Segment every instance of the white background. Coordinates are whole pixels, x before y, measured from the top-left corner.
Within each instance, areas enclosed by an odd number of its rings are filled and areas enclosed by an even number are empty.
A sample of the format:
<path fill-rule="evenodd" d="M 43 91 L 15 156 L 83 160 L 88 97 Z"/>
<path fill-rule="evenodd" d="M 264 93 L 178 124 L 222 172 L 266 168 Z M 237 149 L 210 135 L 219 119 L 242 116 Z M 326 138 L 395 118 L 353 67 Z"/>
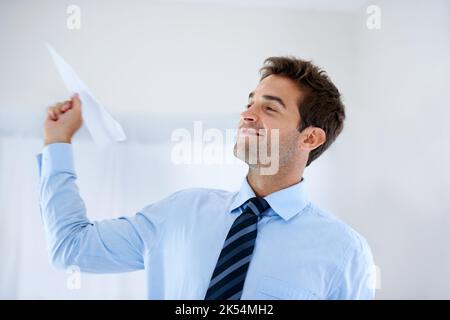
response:
<path fill-rule="evenodd" d="M 146 205 L 185 187 L 198 186 L 237 190 L 245 173 L 243 164 L 215 166 L 198 165 L 175 166 L 170 160 L 172 130 L 182 127 L 192 131 L 194 120 L 202 120 L 205 128 L 233 128 L 246 102 L 248 94 L 257 85 L 259 68 L 267 56 L 290 54 L 311 60 L 325 69 L 343 94 L 347 110 L 346 127 L 336 143 L 306 170 L 310 197 L 320 206 L 341 218 L 367 238 L 380 271 L 378 299 L 450 298 L 450 202 L 448 197 L 450 186 L 450 102 L 450 3 L 446 1 L 268 1 L 47 1 L 0 1 L 0 298 L 18 299 L 31 298 L 125 298 L 146 298 L 142 272 L 118 275 L 81 275 L 81 290 L 67 290 L 67 274 L 50 267 L 37 201 L 37 168 L 35 156 L 42 148 L 42 124 L 47 106 L 69 97 L 44 45 L 47 40 L 71 64 L 99 99 L 124 126 L 130 140 L 107 150 L 100 150 L 88 139 L 84 129 L 75 137 L 74 146 L 79 185 L 92 220 L 133 214 Z M 366 26 L 368 4 L 377 4 L 381 9 L 381 30 L 369 30 Z M 81 30 L 68 30 L 66 7 L 76 3 L 81 9 Z"/>

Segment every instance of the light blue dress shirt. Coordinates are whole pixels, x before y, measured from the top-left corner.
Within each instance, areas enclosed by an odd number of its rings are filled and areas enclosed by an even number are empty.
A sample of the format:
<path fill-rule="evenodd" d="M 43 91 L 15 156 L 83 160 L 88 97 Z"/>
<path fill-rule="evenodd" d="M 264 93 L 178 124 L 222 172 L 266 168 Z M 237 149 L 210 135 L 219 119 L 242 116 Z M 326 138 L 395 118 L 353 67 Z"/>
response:
<path fill-rule="evenodd" d="M 78 191 L 71 144 L 56 143 L 46 146 L 38 157 L 40 180 L 40 207 L 52 263 L 60 269 L 75 265 L 83 272 L 100 273 L 123 272 L 146 269 L 148 299 L 203 299 L 227 234 L 234 220 L 240 215 L 244 202 L 255 195 L 245 177 L 239 192 L 200 188 L 180 190 L 166 198 L 145 207 L 133 216 L 95 222 L 90 221 L 86 214 L 86 207 Z M 307 199 L 305 179 L 299 183 L 271 194 L 265 197 L 271 207 L 258 222 L 258 233 L 253 254 L 244 285 L 242 299 L 372 299 L 374 295 L 374 270 L 373 259 L 368 245 L 362 236 L 336 218 L 318 208 Z"/>

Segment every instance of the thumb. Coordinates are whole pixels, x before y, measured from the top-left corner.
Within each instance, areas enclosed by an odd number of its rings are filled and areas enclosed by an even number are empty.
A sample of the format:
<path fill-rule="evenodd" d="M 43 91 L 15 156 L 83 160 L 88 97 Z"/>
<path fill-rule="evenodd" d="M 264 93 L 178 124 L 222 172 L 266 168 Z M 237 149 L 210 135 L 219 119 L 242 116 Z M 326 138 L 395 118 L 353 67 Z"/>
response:
<path fill-rule="evenodd" d="M 76 93 L 71 97 L 72 99 L 72 108 L 77 111 L 80 111 L 81 109 L 81 101 L 79 97 L 79 95 L 80 94 Z"/>

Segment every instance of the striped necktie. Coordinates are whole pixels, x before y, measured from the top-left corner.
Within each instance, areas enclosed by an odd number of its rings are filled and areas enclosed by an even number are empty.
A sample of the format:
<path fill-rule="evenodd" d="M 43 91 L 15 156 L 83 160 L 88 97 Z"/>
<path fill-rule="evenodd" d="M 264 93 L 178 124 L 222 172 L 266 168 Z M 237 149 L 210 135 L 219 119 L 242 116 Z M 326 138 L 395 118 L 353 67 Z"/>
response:
<path fill-rule="evenodd" d="M 227 236 L 214 271 L 204 300 L 240 300 L 247 272 L 251 259 L 257 234 L 257 222 L 262 213 L 270 207 L 267 201 L 260 197 L 254 197 L 249 199 L 243 212 L 234 222 Z"/>

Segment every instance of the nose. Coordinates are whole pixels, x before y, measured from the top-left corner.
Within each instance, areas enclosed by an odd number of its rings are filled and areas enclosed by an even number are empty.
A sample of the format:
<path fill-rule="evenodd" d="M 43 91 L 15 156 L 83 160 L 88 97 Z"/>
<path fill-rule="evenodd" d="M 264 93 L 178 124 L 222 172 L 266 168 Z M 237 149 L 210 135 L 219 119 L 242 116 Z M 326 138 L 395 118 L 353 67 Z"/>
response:
<path fill-rule="evenodd" d="M 258 121 L 258 117 L 257 115 L 252 108 L 252 106 L 241 113 L 241 120 L 244 122 L 256 122 Z"/>

